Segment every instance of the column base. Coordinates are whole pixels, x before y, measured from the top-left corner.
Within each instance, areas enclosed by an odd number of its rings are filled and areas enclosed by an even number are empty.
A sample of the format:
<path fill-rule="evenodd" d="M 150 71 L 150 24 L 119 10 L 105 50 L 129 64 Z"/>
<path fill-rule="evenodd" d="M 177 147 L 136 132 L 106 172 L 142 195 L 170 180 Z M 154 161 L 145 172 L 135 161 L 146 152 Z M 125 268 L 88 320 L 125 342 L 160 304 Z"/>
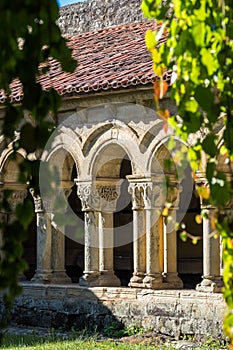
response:
<path fill-rule="evenodd" d="M 164 288 L 173 289 L 182 289 L 183 287 L 183 283 L 179 276 L 178 277 L 178 273 L 174 272 L 163 273 L 163 280 L 165 285 L 166 283 L 166 287 Z"/>
<path fill-rule="evenodd" d="M 31 280 L 31 282 L 35 283 L 48 284 L 67 284 L 72 283 L 71 279 L 67 275 L 65 270 L 58 271 L 48 270 L 37 270 L 35 274 Z"/>
<path fill-rule="evenodd" d="M 70 277 L 67 274 L 65 270 L 56 270 L 52 272 L 50 279 L 50 283 L 53 284 L 68 284 L 72 283 L 72 281 Z"/>
<path fill-rule="evenodd" d="M 163 278 L 162 279 L 162 274 L 158 273 L 159 274 L 147 274 L 143 280 L 143 284 L 144 288 L 157 289 L 164 289 Z"/>
<path fill-rule="evenodd" d="M 119 287 L 121 286 L 121 282 L 118 278 L 114 273 L 114 271 L 109 271 L 105 270 L 107 271 L 96 271 L 84 273 L 84 274 L 79 280 L 79 282 L 80 286 L 93 287 Z"/>
<path fill-rule="evenodd" d="M 221 293 L 224 285 L 222 276 L 202 276 L 203 279 L 201 283 L 196 286 L 196 290 L 202 292 Z"/>
<path fill-rule="evenodd" d="M 103 270 L 105 271 L 100 271 L 100 274 L 97 280 L 98 284 L 98 286 L 107 287 L 119 287 L 121 286 L 121 282 L 119 278 L 115 275 L 114 271 L 113 271 Z"/>
<path fill-rule="evenodd" d="M 32 277 L 31 282 L 33 283 L 50 284 L 52 274 L 52 270 L 36 270 L 35 275 Z"/>
<path fill-rule="evenodd" d="M 141 272 L 134 272 L 132 278 L 131 278 L 129 283 L 128 286 L 134 288 L 145 288 L 145 286 L 143 284 L 143 280 L 145 276 L 145 273 Z"/>

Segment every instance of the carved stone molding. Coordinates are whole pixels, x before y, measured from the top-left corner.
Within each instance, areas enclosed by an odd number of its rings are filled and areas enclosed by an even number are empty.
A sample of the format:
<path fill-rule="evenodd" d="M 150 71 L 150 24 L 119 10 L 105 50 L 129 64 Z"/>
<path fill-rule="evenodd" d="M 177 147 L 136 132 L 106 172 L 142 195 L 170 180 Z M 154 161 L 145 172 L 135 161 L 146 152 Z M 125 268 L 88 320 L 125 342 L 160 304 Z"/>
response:
<path fill-rule="evenodd" d="M 132 209 L 134 210 L 143 209 L 145 205 L 145 201 L 148 201 L 147 189 L 151 186 L 148 183 L 144 182 L 133 182 L 135 183 L 130 183 L 129 186 L 128 190 L 129 192 L 132 196 Z"/>
<path fill-rule="evenodd" d="M 76 182 L 77 188 L 77 194 L 81 201 L 82 209 L 84 211 L 90 210 L 92 209 L 91 204 L 91 183 L 82 183 Z"/>
<path fill-rule="evenodd" d="M 42 199 L 40 195 L 39 194 L 35 194 L 35 192 L 33 188 L 31 188 L 30 191 L 31 194 L 34 202 L 35 212 L 36 213 L 44 212 L 44 209 Z"/>
<path fill-rule="evenodd" d="M 90 183 L 81 182 L 77 182 L 77 194 L 81 201 L 83 211 L 94 210 L 98 211 L 100 210 L 113 211 L 116 207 L 116 202 L 119 196 L 119 191 L 116 186 L 110 185 L 102 185 Z"/>
<path fill-rule="evenodd" d="M 9 199 L 8 197 L 8 201 L 13 211 L 14 209 L 15 211 L 16 206 L 24 201 L 27 196 L 28 192 L 28 191 L 24 189 L 25 190 L 15 190 L 11 192 Z"/>
<path fill-rule="evenodd" d="M 134 210 L 143 209 L 147 209 L 160 208 L 163 204 L 163 199 L 164 199 L 162 187 L 162 183 L 161 183 L 149 181 L 141 182 L 143 181 L 138 182 L 134 181 L 136 182 L 130 182 L 129 188 L 129 192 L 132 196 L 132 209 Z"/>

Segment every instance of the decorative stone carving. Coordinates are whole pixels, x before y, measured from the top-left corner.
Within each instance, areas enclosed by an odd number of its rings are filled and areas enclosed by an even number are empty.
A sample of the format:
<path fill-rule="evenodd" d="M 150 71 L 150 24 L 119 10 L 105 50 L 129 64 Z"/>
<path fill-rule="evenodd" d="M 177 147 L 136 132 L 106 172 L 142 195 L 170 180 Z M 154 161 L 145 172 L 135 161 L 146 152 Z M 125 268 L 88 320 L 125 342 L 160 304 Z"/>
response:
<path fill-rule="evenodd" d="M 15 190 L 11 193 L 9 198 L 8 199 L 9 204 L 13 211 L 15 210 L 17 205 L 23 202 L 27 196 L 28 193 L 27 190 L 23 189 L 25 190 Z"/>
<path fill-rule="evenodd" d="M 151 182 L 147 181 L 149 182 L 136 182 L 130 183 L 129 188 L 129 192 L 132 196 L 132 209 L 135 210 L 144 208 L 145 209 L 160 208 L 162 204 L 163 200 L 163 195 L 161 187 L 161 184 Z"/>
<path fill-rule="evenodd" d="M 94 210 L 98 210 L 114 211 L 116 206 L 116 202 L 119 196 L 119 192 L 117 186 L 107 185 L 108 186 L 103 185 L 88 183 L 77 183 L 77 194 L 81 201 L 83 211 Z"/>
<path fill-rule="evenodd" d="M 32 188 L 31 187 L 30 192 L 33 198 L 34 202 L 35 209 L 35 213 L 40 213 L 44 212 L 44 209 L 42 199 L 40 195 L 38 193 L 36 196 L 34 189 Z"/>

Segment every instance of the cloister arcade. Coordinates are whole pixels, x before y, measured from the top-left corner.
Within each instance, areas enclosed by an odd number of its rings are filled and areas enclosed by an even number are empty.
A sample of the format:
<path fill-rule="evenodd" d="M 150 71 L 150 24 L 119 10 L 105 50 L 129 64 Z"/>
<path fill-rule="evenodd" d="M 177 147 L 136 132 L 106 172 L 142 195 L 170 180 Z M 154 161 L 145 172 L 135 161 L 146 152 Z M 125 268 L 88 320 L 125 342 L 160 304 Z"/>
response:
<path fill-rule="evenodd" d="M 163 122 L 153 110 L 140 105 L 120 103 L 100 105 L 76 112 L 72 112 L 69 117 L 61 122 L 42 155 L 42 163 L 58 170 L 58 182 L 51 180 L 42 167 L 40 177 L 41 195 L 36 195 L 33 190 L 27 191 L 26 186 L 18 182 L 19 162 L 25 156 L 22 149 L 15 160 L 10 159 L 11 145 L 5 145 L 0 158 L 1 182 L 1 189 L 12 189 L 12 202 L 14 206 L 29 196 L 34 203 L 35 209 L 35 217 L 29 228 L 24 255 L 29 267 L 24 277 L 34 283 L 49 283 L 53 284 L 76 283 L 86 287 L 101 286 L 105 287 L 118 286 L 128 286 L 132 288 L 170 289 L 193 288 L 197 285 L 197 290 L 219 292 L 222 286 L 220 259 L 220 241 L 210 236 L 211 228 L 207 218 L 199 226 L 195 221 L 195 216 L 201 211 L 201 204 L 195 193 L 195 185 L 187 168 L 182 174 L 177 171 L 173 151 L 168 146 L 171 129 L 166 132 Z M 177 231 L 176 221 L 186 224 L 186 230 L 201 238 L 195 246 L 190 241 L 182 242 Z M 164 167 L 164 160 L 172 160 L 170 170 Z M 9 219 L 11 213 L 1 213 L 5 220 Z M 180 147 L 180 140 L 174 140 L 174 148 Z M 50 182 L 49 192 L 45 189 Z"/>

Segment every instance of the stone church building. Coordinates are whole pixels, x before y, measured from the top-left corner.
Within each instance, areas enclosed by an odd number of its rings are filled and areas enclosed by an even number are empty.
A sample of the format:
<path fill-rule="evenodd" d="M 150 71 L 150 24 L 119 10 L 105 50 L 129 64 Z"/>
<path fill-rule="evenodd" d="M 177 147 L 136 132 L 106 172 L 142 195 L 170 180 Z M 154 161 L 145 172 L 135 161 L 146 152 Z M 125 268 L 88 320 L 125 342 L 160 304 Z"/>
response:
<path fill-rule="evenodd" d="M 18 182 L 18 164 L 24 155 L 24 150 L 19 151 L 17 161 L 10 160 L 11 144 L 6 147 L 5 140 L 1 140 L 0 168 L 2 189 L 13 189 L 12 200 L 15 204 L 30 196 L 35 206 L 35 217 L 29 228 L 24 255 L 29 267 L 22 278 L 23 294 L 17 298 L 12 314 L 13 319 L 19 323 L 56 327 L 62 324 L 81 326 L 97 325 L 102 326 L 116 322 L 123 324 L 136 324 L 175 336 L 194 333 L 220 335 L 222 318 L 225 308 L 221 293 L 222 284 L 221 248 L 219 239 L 211 237 L 211 225 L 205 218 L 203 224 L 197 224 L 195 218 L 202 208 L 202 204 L 195 192 L 195 184 L 191 178 L 189 168 L 180 174 L 176 166 L 175 150 L 183 145 L 179 140 L 173 139 L 173 148 L 169 147 L 169 138 L 173 133 L 172 129 L 165 130 L 163 120 L 157 115 L 153 99 L 153 83 L 156 79 L 151 67 L 151 58 L 145 47 L 144 39 L 146 30 L 155 28 L 156 23 L 144 19 L 140 9 L 140 1 L 108 0 L 89 0 L 61 8 L 58 22 L 64 35 L 68 37 L 74 56 L 78 61 L 78 66 L 74 73 L 63 73 L 55 61 L 51 61 L 51 69 L 40 81 L 45 89 L 52 86 L 61 94 L 63 102 L 58 114 L 58 127 L 41 156 L 45 164 L 58 167 L 59 184 L 49 195 L 45 189 L 48 179 L 41 168 L 41 197 L 26 191 L 24 186 Z M 180 222 L 192 236 L 198 238 L 196 246 L 189 240 L 183 243 L 177 231 L 176 221 Z M 175 107 L 170 100 L 168 92 L 160 104 L 175 113 Z M 171 73 L 167 72 L 163 78 L 171 84 Z M 55 203 L 57 199 L 64 204 L 57 211 Z M 165 167 L 164 161 L 171 163 L 170 169 Z M 199 173 L 196 181 L 205 181 Z M 14 97 L 16 101 L 21 98 L 16 92 Z M 166 186 L 167 179 L 170 185 Z"/>

